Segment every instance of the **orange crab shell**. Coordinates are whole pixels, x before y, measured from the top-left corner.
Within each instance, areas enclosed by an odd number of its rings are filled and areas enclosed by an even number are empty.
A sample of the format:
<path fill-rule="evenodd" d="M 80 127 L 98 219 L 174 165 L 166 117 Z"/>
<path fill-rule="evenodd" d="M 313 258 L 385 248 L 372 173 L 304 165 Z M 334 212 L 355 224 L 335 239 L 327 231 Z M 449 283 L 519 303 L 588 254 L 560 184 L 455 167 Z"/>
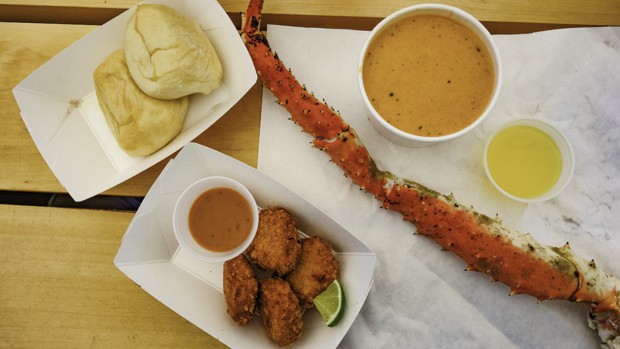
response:
<path fill-rule="evenodd" d="M 568 245 L 560 248 L 543 245 L 527 234 L 522 234 L 504 227 L 496 221 L 458 204 L 451 196 L 447 197 L 414 182 L 398 178 L 385 171 L 379 170 L 368 151 L 363 145 L 352 128 L 331 108 L 319 101 L 300 84 L 271 50 L 265 37 L 260 31 L 260 19 L 263 0 L 251 0 L 244 18 L 241 35 L 265 87 L 272 91 L 279 101 L 289 112 L 293 120 L 306 132 L 314 137 L 313 143 L 327 154 L 354 182 L 382 202 L 383 207 L 401 213 L 404 219 L 416 225 L 418 233 L 431 238 L 445 249 L 461 257 L 467 264 L 469 270 L 481 271 L 511 287 L 513 293 L 525 293 L 540 299 L 565 299 L 588 304 L 590 308 L 590 325 L 599 331 L 602 341 L 613 347 L 620 347 L 620 280 L 607 275 L 593 263 L 573 254 Z"/>

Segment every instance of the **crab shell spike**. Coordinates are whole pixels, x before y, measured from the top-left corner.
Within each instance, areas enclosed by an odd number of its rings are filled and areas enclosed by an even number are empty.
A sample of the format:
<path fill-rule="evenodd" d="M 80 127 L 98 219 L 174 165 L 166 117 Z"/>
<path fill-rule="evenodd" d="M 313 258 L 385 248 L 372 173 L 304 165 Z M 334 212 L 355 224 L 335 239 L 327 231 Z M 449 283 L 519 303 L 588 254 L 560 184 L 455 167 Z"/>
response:
<path fill-rule="evenodd" d="M 563 252 L 570 252 L 571 250 L 569 242 L 567 242 L 559 249 Z"/>

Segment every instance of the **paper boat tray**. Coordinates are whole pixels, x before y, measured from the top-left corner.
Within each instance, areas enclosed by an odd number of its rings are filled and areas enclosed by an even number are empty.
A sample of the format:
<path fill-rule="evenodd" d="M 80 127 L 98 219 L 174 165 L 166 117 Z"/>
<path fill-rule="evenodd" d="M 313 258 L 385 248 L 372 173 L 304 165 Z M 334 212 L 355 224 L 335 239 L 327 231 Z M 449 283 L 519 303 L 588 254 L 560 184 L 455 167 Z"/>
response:
<path fill-rule="evenodd" d="M 304 312 L 304 325 L 300 339 L 295 344 L 295 348 L 335 348 L 349 329 L 364 303 L 371 285 L 376 257 L 365 245 L 318 209 L 274 180 L 251 167 L 223 154 L 198 144 L 190 143 L 168 164 L 147 194 L 126 232 L 115 260 L 115 265 L 143 289 L 168 307 L 225 344 L 234 348 L 268 348 L 277 347 L 266 335 L 259 318 L 255 318 L 245 327 L 238 326 L 227 314 L 222 288 L 223 263 L 210 263 L 199 260 L 181 247 L 175 238 L 172 226 L 172 212 L 177 199 L 185 188 L 200 178 L 214 175 L 225 176 L 238 180 L 251 191 L 260 207 L 282 206 L 298 219 L 300 231 L 309 236 L 317 235 L 329 242 L 334 250 L 340 263 L 340 280 L 343 285 L 347 302 L 346 312 L 338 325 L 330 328 L 324 325 L 323 320 L 314 308 Z"/>
<path fill-rule="evenodd" d="M 93 72 L 109 54 L 124 47 L 126 24 L 137 6 L 133 7 L 76 42 L 43 65 L 16 86 L 13 91 L 23 119 L 35 143 L 49 167 L 74 200 L 81 201 L 98 194 L 130 178 L 167 157 L 194 139 L 214 123 L 242 97 L 256 81 L 257 76 L 248 53 L 235 27 L 229 17 L 216 0 L 187 0 L 183 1 L 148 1 L 144 3 L 164 3 L 199 23 L 214 46 L 223 66 L 223 80 L 219 88 L 208 95 L 198 94 L 190 96 L 190 104 L 181 133 L 165 147 L 148 157 L 132 158 L 123 152 L 108 127 L 94 92 Z"/>

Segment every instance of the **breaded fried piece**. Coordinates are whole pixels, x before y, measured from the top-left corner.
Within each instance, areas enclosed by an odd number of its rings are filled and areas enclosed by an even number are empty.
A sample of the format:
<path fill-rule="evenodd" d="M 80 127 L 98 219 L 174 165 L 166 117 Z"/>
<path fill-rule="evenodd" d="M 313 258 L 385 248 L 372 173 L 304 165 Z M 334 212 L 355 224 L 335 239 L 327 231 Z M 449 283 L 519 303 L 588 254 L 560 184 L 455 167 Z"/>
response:
<path fill-rule="evenodd" d="M 293 343 L 299 338 L 303 324 L 302 315 L 298 300 L 294 293 L 287 282 L 279 278 L 272 277 L 261 280 L 261 285 L 259 295 L 259 310 L 263 325 L 269 338 L 270 338 L 280 346 L 284 346 Z"/>
<path fill-rule="evenodd" d="M 275 273 L 281 277 L 290 271 L 296 266 L 301 250 L 301 243 L 299 234 L 297 230 L 297 221 L 284 209 L 280 207 L 276 207 L 260 210 L 259 217 L 258 229 L 254 239 L 246 251 L 252 262 L 256 263 L 260 268 Z"/>
<path fill-rule="evenodd" d="M 256 306 L 256 300 L 258 292 L 258 280 L 252 267 L 243 255 L 239 255 L 233 259 L 226 261 L 223 268 L 223 290 L 227 308 L 227 312 L 234 321 L 241 326 L 245 325 L 253 318 Z"/>
<path fill-rule="evenodd" d="M 338 277 L 339 271 L 339 262 L 333 254 L 330 245 L 317 236 L 315 236 L 302 240 L 302 252 L 296 268 L 287 275 L 286 279 L 300 300 L 301 305 L 308 307 L 313 307 L 313 299 L 321 293 Z"/>

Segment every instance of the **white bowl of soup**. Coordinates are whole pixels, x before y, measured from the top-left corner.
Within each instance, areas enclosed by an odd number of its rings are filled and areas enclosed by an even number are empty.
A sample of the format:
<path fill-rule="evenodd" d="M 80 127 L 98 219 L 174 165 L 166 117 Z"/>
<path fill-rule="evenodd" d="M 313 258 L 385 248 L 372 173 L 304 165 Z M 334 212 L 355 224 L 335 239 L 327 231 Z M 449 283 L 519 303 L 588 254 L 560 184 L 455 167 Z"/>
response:
<path fill-rule="evenodd" d="M 568 185 L 574 170 L 574 154 L 571 146 L 566 136 L 550 122 L 540 118 L 521 118 L 507 121 L 495 130 L 488 139 L 485 146 L 483 160 L 486 174 L 494 186 L 503 194 L 514 200 L 528 203 L 546 201 L 556 196 Z"/>
<path fill-rule="evenodd" d="M 502 76 L 501 62 L 497 48 L 490 34 L 481 23 L 469 14 L 455 7 L 436 4 L 423 4 L 404 8 L 386 17 L 372 30 L 362 49 L 358 65 L 358 83 L 370 122 L 379 133 L 389 140 L 398 144 L 411 147 L 425 146 L 458 137 L 472 130 L 486 118 L 498 97 Z"/>
<path fill-rule="evenodd" d="M 233 258 L 244 252 L 256 235 L 258 224 L 258 207 L 254 198 L 249 190 L 241 183 L 231 178 L 219 176 L 213 176 L 204 178 L 195 182 L 185 189 L 178 199 L 174 209 L 173 218 L 173 225 L 174 233 L 181 246 L 200 259 L 215 262 L 225 261 Z"/>

